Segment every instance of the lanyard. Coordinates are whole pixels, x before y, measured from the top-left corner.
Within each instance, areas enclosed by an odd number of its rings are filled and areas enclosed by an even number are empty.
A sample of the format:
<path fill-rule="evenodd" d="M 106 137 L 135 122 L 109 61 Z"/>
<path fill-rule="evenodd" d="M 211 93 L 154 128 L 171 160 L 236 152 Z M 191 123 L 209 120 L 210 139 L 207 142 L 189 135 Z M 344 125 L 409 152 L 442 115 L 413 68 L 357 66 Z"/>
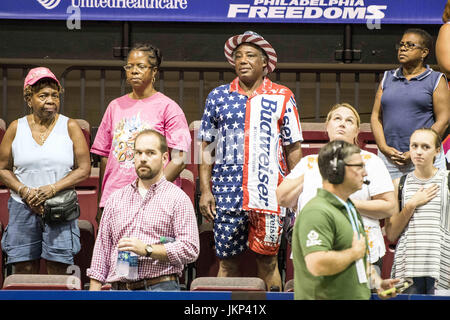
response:
<path fill-rule="evenodd" d="M 346 202 L 339 198 L 339 197 L 335 195 L 338 200 L 344 205 L 347 211 L 352 227 L 353 230 L 359 234 L 360 232 L 359 228 L 357 226 L 359 225 L 359 221 L 357 217 L 356 210 L 352 203 L 349 201 Z"/>

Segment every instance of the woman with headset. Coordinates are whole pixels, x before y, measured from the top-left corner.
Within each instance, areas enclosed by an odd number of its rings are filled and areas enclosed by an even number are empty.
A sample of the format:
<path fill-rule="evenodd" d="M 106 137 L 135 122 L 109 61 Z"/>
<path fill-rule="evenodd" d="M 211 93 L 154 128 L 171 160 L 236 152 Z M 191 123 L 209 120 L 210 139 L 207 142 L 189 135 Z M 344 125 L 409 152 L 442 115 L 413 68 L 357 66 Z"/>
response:
<path fill-rule="evenodd" d="M 378 156 L 362 149 L 361 154 L 368 174 L 362 189 L 349 196 L 362 216 L 365 229 L 368 239 L 370 263 L 376 265 L 381 269 L 382 258 L 386 252 L 384 240 L 381 230 L 379 220 L 390 217 L 397 209 L 397 202 L 395 198 L 393 183 L 385 166 Z M 302 159 L 277 188 L 277 198 L 280 206 L 291 208 L 297 208 L 298 213 L 307 202 L 315 196 L 318 188 L 322 188 L 322 179 L 318 166 L 318 155 L 308 155 Z M 348 103 L 341 103 L 333 106 L 327 115 L 326 130 L 330 141 L 341 140 L 357 145 L 357 138 L 359 133 L 360 119 L 358 112 Z"/>

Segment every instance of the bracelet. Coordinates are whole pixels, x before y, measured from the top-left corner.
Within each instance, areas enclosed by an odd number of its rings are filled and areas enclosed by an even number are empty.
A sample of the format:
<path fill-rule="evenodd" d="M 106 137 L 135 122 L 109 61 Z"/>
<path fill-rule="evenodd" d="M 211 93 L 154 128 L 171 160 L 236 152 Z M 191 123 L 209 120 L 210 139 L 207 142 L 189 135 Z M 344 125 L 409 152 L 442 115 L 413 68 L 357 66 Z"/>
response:
<path fill-rule="evenodd" d="M 55 196 L 56 194 L 56 188 L 54 184 L 50 184 L 51 190 L 52 188 L 52 193 L 53 195 L 51 196 Z"/>
<path fill-rule="evenodd" d="M 28 186 L 26 186 L 27 190 L 27 192 L 23 198 L 21 199 L 28 197 L 29 194 L 31 190 Z"/>
<path fill-rule="evenodd" d="M 21 195 L 20 194 L 22 189 L 27 186 L 23 184 L 24 185 L 19 186 L 17 193 L 20 197 Z"/>

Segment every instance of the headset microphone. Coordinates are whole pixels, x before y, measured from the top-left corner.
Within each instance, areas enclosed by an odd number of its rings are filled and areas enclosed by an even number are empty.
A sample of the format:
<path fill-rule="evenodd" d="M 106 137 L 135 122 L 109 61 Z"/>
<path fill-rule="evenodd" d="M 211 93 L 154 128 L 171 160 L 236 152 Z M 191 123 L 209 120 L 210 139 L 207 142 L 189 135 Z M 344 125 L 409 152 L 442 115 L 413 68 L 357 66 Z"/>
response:
<path fill-rule="evenodd" d="M 371 184 L 370 183 L 370 181 L 368 180 L 364 180 L 363 183 L 367 185 Z"/>

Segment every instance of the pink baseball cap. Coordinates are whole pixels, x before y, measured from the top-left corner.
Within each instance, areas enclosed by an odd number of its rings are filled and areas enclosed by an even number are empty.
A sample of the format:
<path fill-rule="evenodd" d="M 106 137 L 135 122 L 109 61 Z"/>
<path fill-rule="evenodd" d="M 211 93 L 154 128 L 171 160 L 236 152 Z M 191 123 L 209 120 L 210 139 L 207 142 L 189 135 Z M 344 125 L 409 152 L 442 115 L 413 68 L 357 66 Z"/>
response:
<path fill-rule="evenodd" d="M 38 81 L 43 78 L 50 78 L 54 80 L 60 85 L 59 81 L 56 77 L 48 68 L 44 67 L 38 67 L 30 70 L 25 79 L 24 84 L 24 90 L 28 85 L 32 85 L 34 84 Z"/>

